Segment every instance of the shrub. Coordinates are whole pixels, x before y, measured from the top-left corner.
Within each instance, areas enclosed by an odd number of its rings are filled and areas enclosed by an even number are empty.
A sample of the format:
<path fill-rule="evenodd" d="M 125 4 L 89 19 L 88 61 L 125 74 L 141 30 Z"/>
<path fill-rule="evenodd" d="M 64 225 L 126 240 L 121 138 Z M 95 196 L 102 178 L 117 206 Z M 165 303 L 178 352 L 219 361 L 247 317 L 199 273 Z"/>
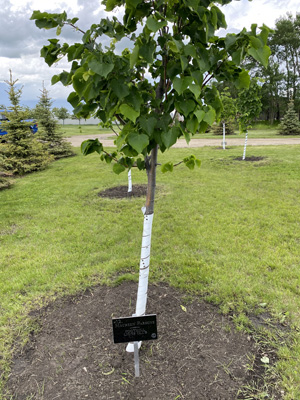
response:
<path fill-rule="evenodd" d="M 288 104 L 288 108 L 286 113 L 279 127 L 279 133 L 282 135 L 300 135 L 300 123 L 296 112 L 294 108 L 294 103 L 292 99 Z"/>
<path fill-rule="evenodd" d="M 51 109 L 52 102 L 47 90 L 43 87 L 39 101 L 35 109 L 35 117 L 37 118 L 39 125 L 39 132 L 38 136 L 41 141 L 45 146 L 48 152 L 53 155 L 55 159 L 57 159 L 72 156 L 74 155 L 71 145 L 65 141 L 59 129 L 58 123 L 54 117 L 53 113 Z"/>
<path fill-rule="evenodd" d="M 22 174 L 42 169 L 46 167 L 53 158 L 45 149 L 43 145 L 37 141 L 30 129 L 31 123 L 25 121 L 29 114 L 20 107 L 19 102 L 22 91 L 22 89 L 15 90 L 15 85 L 17 80 L 13 81 L 11 70 L 10 72 L 10 81 L 6 81 L 9 87 L 8 93 L 12 106 L 9 115 L 9 121 L 2 123 L 3 128 L 7 133 L 6 138 L 6 143 L 1 144 L 0 151 L 0 169 L 15 174 Z"/>

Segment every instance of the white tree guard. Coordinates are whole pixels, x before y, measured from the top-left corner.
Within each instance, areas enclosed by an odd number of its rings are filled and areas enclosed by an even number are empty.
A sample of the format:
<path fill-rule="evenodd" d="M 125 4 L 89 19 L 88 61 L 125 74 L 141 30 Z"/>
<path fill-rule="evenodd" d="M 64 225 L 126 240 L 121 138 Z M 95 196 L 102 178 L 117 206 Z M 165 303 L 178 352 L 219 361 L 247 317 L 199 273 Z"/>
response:
<path fill-rule="evenodd" d="M 129 169 L 128 172 L 128 193 L 131 193 L 132 191 L 132 180 L 131 173 L 131 169 Z"/>
<path fill-rule="evenodd" d="M 148 285 L 148 281 L 150 261 L 151 242 L 152 226 L 153 218 L 154 214 L 149 215 L 145 214 L 146 209 L 143 206 L 142 210 L 144 214 L 143 231 L 142 243 L 141 250 L 140 267 L 138 288 L 136 305 L 136 309 L 135 316 L 141 316 L 145 314 L 146 310 L 147 299 Z M 134 352 L 134 344 L 129 342 L 126 348 L 127 352 Z M 141 342 L 139 342 L 139 347 L 141 346 Z"/>
<path fill-rule="evenodd" d="M 245 160 L 246 154 L 247 143 L 248 135 L 248 131 L 246 131 L 245 140 L 244 149 L 243 156 L 242 160 Z"/>

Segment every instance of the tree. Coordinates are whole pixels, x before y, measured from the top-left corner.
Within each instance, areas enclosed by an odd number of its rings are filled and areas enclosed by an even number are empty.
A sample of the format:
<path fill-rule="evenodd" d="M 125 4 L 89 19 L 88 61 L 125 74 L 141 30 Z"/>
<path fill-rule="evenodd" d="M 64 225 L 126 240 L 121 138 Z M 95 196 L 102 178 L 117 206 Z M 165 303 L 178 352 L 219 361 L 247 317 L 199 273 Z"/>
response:
<path fill-rule="evenodd" d="M 236 117 L 237 112 L 236 99 L 232 97 L 229 91 L 229 90 L 228 86 L 220 93 L 220 97 L 223 107 L 223 108 L 220 115 L 220 123 L 215 126 L 214 129 L 214 134 L 220 135 L 223 134 L 223 126 L 225 125 L 227 135 L 228 134 L 232 134 L 234 133 L 234 129 L 233 124 Z"/>
<path fill-rule="evenodd" d="M 116 151 L 109 154 L 97 139 L 85 141 L 82 145 L 82 150 L 85 155 L 97 151 L 102 159 L 113 164 L 113 170 L 117 173 L 135 167 L 146 171 L 148 181 L 145 208 L 139 282 L 135 315 L 143 315 L 146 309 L 152 226 L 154 211 L 157 161 L 158 151 L 164 152 L 173 146 L 179 137 L 183 136 L 188 143 L 193 134 L 204 131 L 219 117 L 222 107 L 213 79 L 233 81 L 239 89 L 249 86 L 249 74 L 238 65 L 246 53 L 250 53 L 266 66 L 270 50 L 266 44 L 269 29 L 264 25 L 258 33 L 256 25 L 252 25 L 250 33 L 243 29 L 239 34 L 230 34 L 225 37 L 216 37 L 216 30 L 226 27 L 225 17 L 216 4 L 228 4 L 233 0 L 218 0 L 213 2 L 209 0 L 155 0 L 151 2 L 140 0 L 105 0 L 106 11 L 111 12 L 117 7 L 124 7 L 123 22 L 114 17 L 102 19 L 99 24 L 93 24 L 85 33 L 77 25 L 78 18 L 68 19 L 66 13 L 51 14 L 34 11 L 32 17 L 38 28 L 56 28 L 59 35 L 65 24 L 76 28 L 82 35 L 82 42 L 71 45 L 66 43 L 60 44 L 59 39 L 50 39 L 48 45 L 43 47 L 41 53 L 48 65 L 52 65 L 65 55 L 72 64 L 71 68 L 52 78 L 52 83 L 61 82 L 65 85 L 72 85 L 74 90 L 67 98 L 74 108 L 75 114 L 84 118 L 93 115 L 109 125 L 116 121 L 121 127 L 121 133 L 115 141 Z M 125 38 L 131 41 L 131 46 L 118 55 L 115 49 L 116 43 Z M 180 161 L 191 169 L 200 165 L 200 161 L 192 155 Z M 175 164 L 168 162 L 161 166 L 162 172 L 173 171 Z M 170 116 L 174 110 L 184 117 L 180 122 Z M 107 47 L 101 45 L 106 42 Z"/>
<path fill-rule="evenodd" d="M 35 116 L 39 123 L 39 129 L 38 136 L 40 140 L 44 143 L 48 152 L 53 155 L 55 159 L 67 157 L 74 155 L 70 144 L 64 140 L 62 134 L 59 130 L 58 124 L 51 110 L 52 101 L 47 90 L 44 86 L 41 91 L 41 95 L 37 104 L 35 108 Z"/>
<path fill-rule="evenodd" d="M 18 89 L 15 86 L 18 80 L 13 80 L 11 70 L 10 72 L 10 80 L 6 82 L 9 88 L 8 93 L 11 104 L 9 115 L 8 116 L 10 121 L 2 122 L 3 130 L 7 131 L 6 139 L 6 143 L 2 144 L 0 148 L 0 166 L 4 171 L 8 171 L 14 174 L 22 174 L 42 169 L 46 167 L 52 159 L 48 152 L 44 148 L 42 144 L 37 141 L 30 129 L 31 122 L 26 122 L 28 115 L 27 111 L 22 109 L 20 106 L 20 98 L 22 94 L 22 88 Z"/>
<path fill-rule="evenodd" d="M 285 101 L 286 93 L 284 79 L 284 75 L 280 68 L 280 64 L 275 53 L 270 56 L 267 67 L 262 66 L 251 57 L 245 64 L 245 68 L 249 70 L 252 78 L 258 78 L 262 84 L 261 91 L 261 97 L 263 117 L 267 119 L 272 124 L 276 121 L 280 120 L 281 115 L 286 107 Z"/>
<path fill-rule="evenodd" d="M 300 124 L 299 119 L 296 112 L 295 113 L 294 105 L 294 101 L 292 100 L 291 99 L 288 105 L 288 109 L 280 125 L 279 129 L 279 133 L 282 135 L 300 135 Z"/>
<path fill-rule="evenodd" d="M 295 102 L 295 106 L 299 109 L 300 105 L 300 13 L 297 13 L 294 19 L 291 13 L 287 13 L 286 17 L 282 17 L 277 20 L 275 29 L 270 39 L 270 44 L 272 51 L 280 66 L 280 70 L 284 75 L 285 97 L 287 100 L 291 97 Z"/>
<path fill-rule="evenodd" d="M 64 125 L 65 118 L 66 119 L 70 117 L 68 110 L 64 107 L 59 107 L 61 108 L 54 107 L 53 110 L 52 110 L 57 119 L 62 120 Z"/>
<path fill-rule="evenodd" d="M 243 159 L 245 161 L 248 136 L 248 130 L 251 126 L 252 121 L 259 116 L 262 110 L 261 95 L 261 87 L 257 78 L 253 78 L 248 89 L 245 89 L 240 92 L 237 101 L 237 106 L 239 118 L 239 122 L 240 132 L 245 132 L 245 142 L 243 155 Z"/>

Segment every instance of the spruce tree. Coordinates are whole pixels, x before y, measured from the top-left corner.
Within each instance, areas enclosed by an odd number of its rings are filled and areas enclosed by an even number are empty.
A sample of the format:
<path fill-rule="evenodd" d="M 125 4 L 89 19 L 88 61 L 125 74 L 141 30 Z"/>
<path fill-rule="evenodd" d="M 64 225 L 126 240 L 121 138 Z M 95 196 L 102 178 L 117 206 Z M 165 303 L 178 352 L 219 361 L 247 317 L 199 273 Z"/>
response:
<path fill-rule="evenodd" d="M 279 133 L 282 135 L 300 135 L 300 123 L 296 112 L 294 108 L 294 104 L 293 100 L 290 100 L 287 111 L 279 127 Z"/>
<path fill-rule="evenodd" d="M 38 136 L 40 140 L 44 143 L 48 152 L 53 155 L 55 159 L 57 159 L 72 156 L 74 155 L 70 144 L 64 140 L 62 134 L 59 130 L 59 126 L 57 121 L 51 109 L 52 103 L 49 93 L 43 85 L 43 89 L 41 91 L 41 95 L 35 109 L 35 117 L 37 118 L 39 125 L 39 132 Z"/>
<path fill-rule="evenodd" d="M 10 80 L 6 82 L 9 88 L 8 93 L 11 104 L 10 111 L 7 115 L 9 117 L 9 121 L 3 122 L 1 125 L 7 133 L 5 138 L 6 142 L 1 145 L 0 152 L 0 169 L 6 171 L 19 175 L 30 172 L 39 170 L 45 168 L 53 159 L 45 149 L 42 144 L 37 141 L 30 129 L 31 122 L 25 122 L 28 117 L 28 112 L 23 109 L 20 105 L 20 98 L 22 94 L 22 88 L 18 89 L 15 86 L 18 80 L 13 80 L 11 70 L 10 72 Z"/>

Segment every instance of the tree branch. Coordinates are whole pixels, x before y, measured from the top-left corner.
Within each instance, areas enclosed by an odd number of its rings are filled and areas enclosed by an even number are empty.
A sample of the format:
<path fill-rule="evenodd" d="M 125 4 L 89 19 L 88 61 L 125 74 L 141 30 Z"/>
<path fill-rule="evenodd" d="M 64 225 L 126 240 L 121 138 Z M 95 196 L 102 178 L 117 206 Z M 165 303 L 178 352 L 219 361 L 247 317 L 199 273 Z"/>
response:
<path fill-rule="evenodd" d="M 119 114 L 115 114 L 115 116 L 119 122 L 123 125 L 125 125 L 126 124 L 124 120 L 123 120 Z"/>

